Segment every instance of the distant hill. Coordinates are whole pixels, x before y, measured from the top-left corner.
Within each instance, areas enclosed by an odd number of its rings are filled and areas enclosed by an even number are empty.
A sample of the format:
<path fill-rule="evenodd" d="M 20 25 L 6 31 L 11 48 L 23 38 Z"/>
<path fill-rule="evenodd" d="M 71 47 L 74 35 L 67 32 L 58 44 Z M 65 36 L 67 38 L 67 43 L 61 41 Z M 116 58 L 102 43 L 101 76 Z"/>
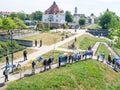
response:
<path fill-rule="evenodd" d="M 8 82 L 8 86 L 6 90 L 120 90 L 120 73 L 116 72 L 110 68 L 111 67 L 105 65 L 102 63 L 95 60 L 89 60 L 85 61 L 82 61 L 72 64 L 67 65 L 63 67 L 52 70 L 47 71 L 43 73 L 38 74 L 28 77 L 9 83 Z"/>

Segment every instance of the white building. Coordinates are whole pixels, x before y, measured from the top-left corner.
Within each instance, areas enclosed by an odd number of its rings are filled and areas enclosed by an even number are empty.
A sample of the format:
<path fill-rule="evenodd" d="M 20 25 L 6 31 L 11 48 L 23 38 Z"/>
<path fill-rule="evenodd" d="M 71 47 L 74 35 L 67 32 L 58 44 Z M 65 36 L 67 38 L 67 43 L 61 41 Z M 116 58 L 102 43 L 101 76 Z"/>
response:
<path fill-rule="evenodd" d="M 66 23 L 65 20 L 65 15 L 64 11 L 59 8 L 56 3 L 57 2 L 53 2 L 53 5 L 49 6 L 51 7 L 47 9 L 44 13 L 42 17 L 43 24 L 44 23 L 50 23 L 50 27 L 53 28 L 57 28 Z"/>

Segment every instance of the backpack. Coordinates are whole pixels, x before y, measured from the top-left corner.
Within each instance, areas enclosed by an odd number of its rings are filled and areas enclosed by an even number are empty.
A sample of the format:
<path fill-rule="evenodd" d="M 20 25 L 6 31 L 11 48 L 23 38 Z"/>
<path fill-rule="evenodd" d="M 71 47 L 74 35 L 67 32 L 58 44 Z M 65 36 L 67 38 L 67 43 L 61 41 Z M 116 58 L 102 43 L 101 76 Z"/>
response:
<path fill-rule="evenodd" d="M 5 69 L 3 72 L 3 75 L 5 75 Z"/>

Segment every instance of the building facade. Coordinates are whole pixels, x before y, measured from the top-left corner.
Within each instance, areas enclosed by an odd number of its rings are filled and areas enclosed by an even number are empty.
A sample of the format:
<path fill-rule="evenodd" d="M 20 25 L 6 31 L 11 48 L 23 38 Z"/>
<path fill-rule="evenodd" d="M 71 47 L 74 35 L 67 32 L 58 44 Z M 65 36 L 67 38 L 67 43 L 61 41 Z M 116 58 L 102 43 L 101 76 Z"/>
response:
<path fill-rule="evenodd" d="M 53 2 L 53 5 L 49 6 L 51 7 L 47 9 L 44 13 L 42 17 L 42 22 L 45 23 L 50 23 L 50 27 L 53 28 L 58 28 L 62 26 L 62 25 L 66 23 L 65 20 L 65 15 L 64 11 L 59 8 L 56 3 L 57 2 Z"/>

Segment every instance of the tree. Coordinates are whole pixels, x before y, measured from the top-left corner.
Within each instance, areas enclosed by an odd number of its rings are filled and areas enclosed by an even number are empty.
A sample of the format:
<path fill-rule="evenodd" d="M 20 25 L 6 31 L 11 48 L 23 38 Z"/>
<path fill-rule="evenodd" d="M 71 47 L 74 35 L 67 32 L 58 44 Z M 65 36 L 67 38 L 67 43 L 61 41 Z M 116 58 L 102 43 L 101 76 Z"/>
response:
<path fill-rule="evenodd" d="M 2 19 L 0 17 L 0 30 L 2 27 Z"/>
<path fill-rule="evenodd" d="M 11 13 L 13 14 L 10 14 L 9 18 L 10 16 L 13 20 L 15 17 L 18 17 L 18 14 L 16 13 Z"/>
<path fill-rule="evenodd" d="M 28 17 L 26 16 L 28 15 L 23 12 L 18 12 L 20 13 L 16 13 L 18 14 L 18 18 L 20 18 L 22 20 L 27 20 Z"/>
<path fill-rule="evenodd" d="M 9 18 L 4 18 L 2 24 L 2 28 L 8 30 L 16 28 L 16 25 L 12 19 L 8 17 Z"/>
<path fill-rule="evenodd" d="M 41 21 L 42 19 L 42 12 L 41 11 L 37 11 L 32 14 L 32 18 L 33 20 L 37 20 Z"/>
<path fill-rule="evenodd" d="M 79 24 L 80 26 L 85 25 L 86 19 L 84 18 L 80 18 L 79 20 Z"/>
<path fill-rule="evenodd" d="M 73 15 L 70 13 L 72 12 L 66 11 L 65 16 L 65 20 L 68 22 L 72 22 L 73 20 Z"/>
<path fill-rule="evenodd" d="M 12 20 L 16 23 L 16 28 L 21 29 L 27 28 L 27 27 L 23 22 L 23 21 L 16 17 Z"/>
<path fill-rule="evenodd" d="M 108 29 L 115 28 L 119 20 L 117 16 L 114 12 L 112 12 L 107 9 L 107 11 L 103 13 L 104 14 L 100 16 L 99 19 L 99 25 L 104 29 Z"/>
<path fill-rule="evenodd" d="M 44 27 L 42 22 L 40 21 L 37 22 L 36 30 L 42 30 Z"/>
<path fill-rule="evenodd" d="M 44 23 L 44 27 L 46 31 L 50 30 L 50 23 Z"/>

